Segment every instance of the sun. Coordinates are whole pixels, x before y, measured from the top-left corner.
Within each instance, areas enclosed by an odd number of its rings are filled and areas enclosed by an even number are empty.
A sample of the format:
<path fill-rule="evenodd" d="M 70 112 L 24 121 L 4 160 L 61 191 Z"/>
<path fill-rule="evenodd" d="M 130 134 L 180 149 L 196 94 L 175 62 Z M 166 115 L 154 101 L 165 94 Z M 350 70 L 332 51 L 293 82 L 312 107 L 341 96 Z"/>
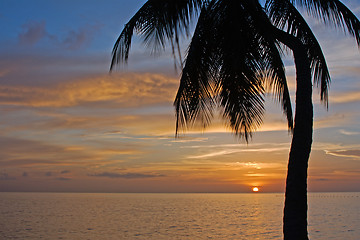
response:
<path fill-rule="evenodd" d="M 257 187 L 253 187 L 252 190 L 254 192 L 258 192 L 259 190 L 259 188 Z"/>

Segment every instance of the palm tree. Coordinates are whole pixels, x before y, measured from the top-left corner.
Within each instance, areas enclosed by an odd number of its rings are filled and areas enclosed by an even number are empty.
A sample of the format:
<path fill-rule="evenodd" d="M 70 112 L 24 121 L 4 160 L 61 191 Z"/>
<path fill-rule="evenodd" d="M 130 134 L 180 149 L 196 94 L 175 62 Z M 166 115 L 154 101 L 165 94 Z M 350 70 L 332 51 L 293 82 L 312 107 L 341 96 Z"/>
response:
<path fill-rule="evenodd" d="M 264 7 L 256 0 L 148 0 L 125 26 L 114 46 L 110 71 L 117 64 L 127 61 L 134 31 L 143 37 L 146 44 L 156 49 L 165 47 L 168 42 L 171 46 L 174 58 L 182 59 L 179 47 L 179 37 L 183 34 L 189 36 L 192 20 L 198 19 L 182 70 L 179 88 L 174 103 L 176 111 L 176 133 L 192 126 L 197 122 L 204 127 L 209 125 L 216 109 L 222 110 L 222 114 L 236 135 L 248 141 L 255 129 L 260 126 L 264 112 L 264 91 L 271 88 L 280 101 L 288 122 L 288 128 L 292 131 L 293 135 L 289 158 L 286 186 L 284 214 L 284 239 L 308 239 L 307 224 L 307 172 L 309 155 L 311 150 L 313 122 L 312 81 L 319 87 L 321 100 L 327 105 L 330 76 L 321 48 L 310 28 L 295 6 L 305 7 L 310 14 L 322 20 L 326 23 L 331 23 L 346 30 L 360 43 L 360 23 L 353 13 L 338 0 L 267 0 Z M 281 57 L 284 48 L 290 49 L 293 54 L 296 71 L 296 94 L 295 117 L 293 121 L 290 98 L 283 63 Z"/>

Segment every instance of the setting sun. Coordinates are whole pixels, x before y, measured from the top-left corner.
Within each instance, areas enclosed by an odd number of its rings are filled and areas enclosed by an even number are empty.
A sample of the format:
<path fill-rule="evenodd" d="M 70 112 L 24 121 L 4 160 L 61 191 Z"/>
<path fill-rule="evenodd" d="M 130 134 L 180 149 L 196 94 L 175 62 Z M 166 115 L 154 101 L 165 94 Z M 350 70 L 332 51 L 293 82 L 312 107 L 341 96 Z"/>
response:
<path fill-rule="evenodd" d="M 259 190 L 259 188 L 257 187 L 253 187 L 252 190 L 254 192 L 258 192 Z"/>

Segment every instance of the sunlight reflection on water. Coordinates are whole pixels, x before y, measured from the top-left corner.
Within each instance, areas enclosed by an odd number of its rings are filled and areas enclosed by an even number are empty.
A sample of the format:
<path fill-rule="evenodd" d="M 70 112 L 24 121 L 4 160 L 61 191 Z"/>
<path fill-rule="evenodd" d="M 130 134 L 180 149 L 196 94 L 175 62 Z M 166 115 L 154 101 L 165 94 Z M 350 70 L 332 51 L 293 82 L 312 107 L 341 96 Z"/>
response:
<path fill-rule="evenodd" d="M 283 194 L 90 194 L 68 193 L 0 193 L 0 239 L 119 239 L 251 239 L 282 239 L 282 226 Z M 332 194 L 314 193 L 309 195 L 309 225 L 310 237 L 317 239 L 359 239 L 360 220 L 358 214 L 359 205 L 360 193 L 338 193 Z"/>

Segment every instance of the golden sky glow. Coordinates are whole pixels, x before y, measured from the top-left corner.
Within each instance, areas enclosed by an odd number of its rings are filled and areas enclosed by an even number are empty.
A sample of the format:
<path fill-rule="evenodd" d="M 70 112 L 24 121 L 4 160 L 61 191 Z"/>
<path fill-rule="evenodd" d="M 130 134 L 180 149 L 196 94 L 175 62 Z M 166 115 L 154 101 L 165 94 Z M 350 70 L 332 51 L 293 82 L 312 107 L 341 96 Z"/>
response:
<path fill-rule="evenodd" d="M 251 192 L 253 187 L 258 186 L 261 192 L 284 192 L 287 162 L 291 139 L 286 122 L 279 105 L 269 93 L 267 97 L 266 112 L 263 125 L 248 144 L 234 136 L 219 118 L 215 118 L 212 125 L 206 130 L 194 128 L 175 138 L 175 116 L 172 104 L 179 82 L 179 74 L 174 70 L 172 60 L 167 51 L 158 58 L 151 56 L 135 38 L 129 65 L 111 74 L 108 73 L 112 45 L 125 22 L 141 4 L 123 0 L 102 6 L 107 17 L 98 14 L 98 5 L 83 6 L 74 4 L 72 13 L 62 12 L 65 3 L 47 3 L 31 13 L 17 8 L 9 0 L 0 11 L 0 26 L 5 32 L 0 40 L 0 191 L 69 191 L 92 192 Z M 360 53 L 352 39 L 343 37 L 340 33 L 314 23 L 313 28 L 324 50 L 332 76 L 329 111 L 319 101 L 318 90 L 314 90 L 315 127 L 313 148 L 309 168 L 309 191 L 360 191 L 360 80 L 359 76 Z M 285 62 L 292 98 L 295 92 L 293 63 L 288 55 Z M 66 16 L 70 19 L 60 21 L 59 16 Z M 354 9 L 355 13 L 359 16 L 359 9 Z M 126 4 L 126 8 L 118 6 Z"/>

